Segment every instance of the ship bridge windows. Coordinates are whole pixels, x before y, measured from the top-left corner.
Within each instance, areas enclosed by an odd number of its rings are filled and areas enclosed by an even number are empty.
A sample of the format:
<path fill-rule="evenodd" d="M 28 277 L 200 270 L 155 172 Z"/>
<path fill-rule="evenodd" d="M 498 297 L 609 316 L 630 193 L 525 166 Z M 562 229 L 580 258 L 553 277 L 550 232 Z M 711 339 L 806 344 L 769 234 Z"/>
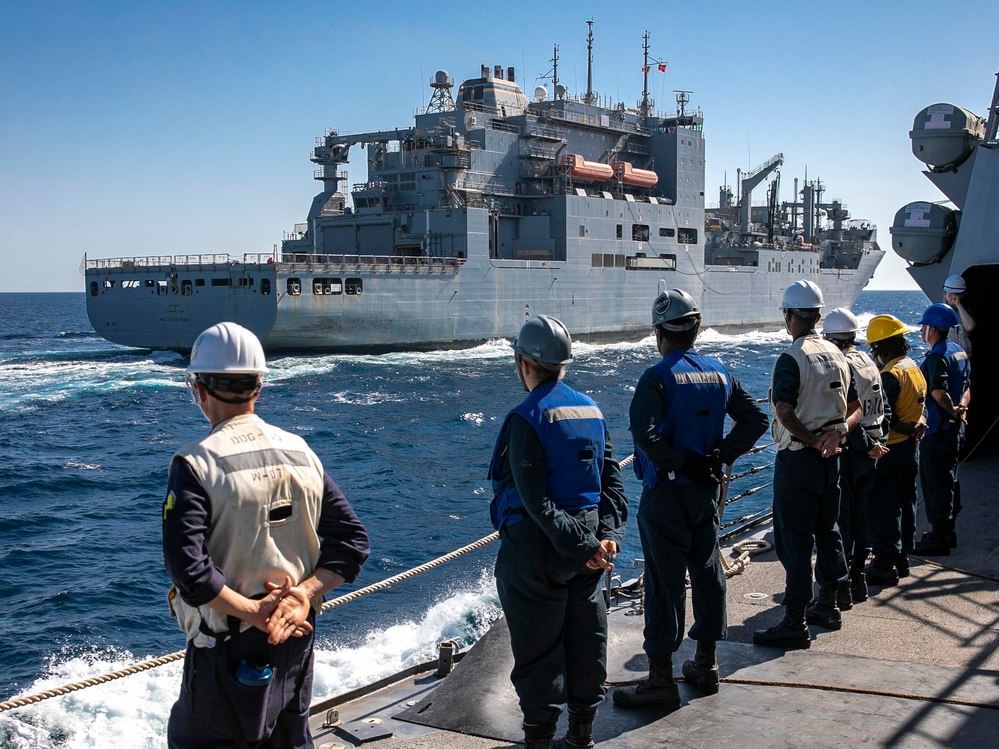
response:
<path fill-rule="evenodd" d="M 193 285 L 191 280 L 183 280 L 181 283 L 181 294 L 184 296 L 193 296 Z"/>
<path fill-rule="evenodd" d="M 302 287 L 300 278 L 288 278 L 286 282 L 286 294 L 293 296 L 300 296 Z"/>
<path fill-rule="evenodd" d="M 211 278 L 211 286 L 216 287 L 231 286 L 231 278 L 227 277 L 222 278 Z"/>
<path fill-rule="evenodd" d="M 674 229 L 670 228 L 663 227 L 659 229 L 659 237 L 674 237 L 676 233 Z"/>
<path fill-rule="evenodd" d="M 195 279 L 195 286 L 198 287 L 204 287 L 205 285 L 205 279 L 203 278 L 199 278 Z"/>
<path fill-rule="evenodd" d="M 677 242 L 681 244 L 696 244 L 698 240 L 698 234 L 697 229 L 688 227 L 678 229 Z"/>
<path fill-rule="evenodd" d="M 649 225 L 635 224 L 632 227 L 632 237 L 633 241 L 639 241 L 648 242 L 650 238 L 650 229 Z"/>
<path fill-rule="evenodd" d="M 271 280 L 268 278 L 262 278 L 260 285 L 260 293 L 263 295 L 271 295 Z"/>
<path fill-rule="evenodd" d="M 110 279 L 105 279 L 103 284 L 106 289 L 114 288 L 115 284 L 115 281 Z"/>
<path fill-rule="evenodd" d="M 616 238 L 619 239 L 623 239 L 623 225 L 621 224 L 617 224 L 616 227 Z"/>

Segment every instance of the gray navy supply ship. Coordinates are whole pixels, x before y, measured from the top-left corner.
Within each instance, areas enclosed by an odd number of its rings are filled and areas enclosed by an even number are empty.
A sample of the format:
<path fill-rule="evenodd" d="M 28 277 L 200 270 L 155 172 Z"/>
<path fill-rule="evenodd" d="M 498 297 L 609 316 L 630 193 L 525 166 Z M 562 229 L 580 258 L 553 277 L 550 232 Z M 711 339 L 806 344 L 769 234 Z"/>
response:
<path fill-rule="evenodd" d="M 676 112 L 660 113 L 648 93 L 649 45 L 645 35 L 645 87 L 636 108 L 610 102 L 592 91 L 592 65 L 588 66 L 587 92 L 572 96 L 558 81 L 558 46 L 548 89 L 538 85 L 530 101 L 516 80 L 515 68 L 485 67 L 451 94 L 454 79 L 443 70 L 431 77 L 432 101 L 409 128 L 345 134 L 332 130 L 318 138 L 311 155 L 321 187 L 304 222 L 271 253 L 232 258 L 225 254 L 84 259 L 88 314 L 97 333 L 112 342 L 141 348 L 189 350 L 199 332 L 223 318 L 253 329 L 268 350 L 368 351 L 469 346 L 494 338 L 511 338 L 527 318 L 543 312 L 561 318 L 577 338 L 635 337 L 649 332 L 649 301 L 667 287 L 683 287 L 699 301 L 706 326 L 730 329 L 778 325 L 781 293 L 794 279 L 810 279 L 822 287 L 828 308 L 851 305 L 883 256 L 872 224 L 851 221 L 841 202 L 823 203 L 821 182 L 807 183 L 794 202 L 779 204 L 774 186 L 766 209 L 752 209 L 750 191 L 782 163 L 780 154 L 742 178 L 738 202 L 725 187 L 718 211 L 705 211 L 705 147 L 702 112 L 688 109 L 690 92 L 678 92 Z M 369 180 L 351 187 L 352 206 L 346 201 L 348 155 L 353 146 L 364 147 Z"/>

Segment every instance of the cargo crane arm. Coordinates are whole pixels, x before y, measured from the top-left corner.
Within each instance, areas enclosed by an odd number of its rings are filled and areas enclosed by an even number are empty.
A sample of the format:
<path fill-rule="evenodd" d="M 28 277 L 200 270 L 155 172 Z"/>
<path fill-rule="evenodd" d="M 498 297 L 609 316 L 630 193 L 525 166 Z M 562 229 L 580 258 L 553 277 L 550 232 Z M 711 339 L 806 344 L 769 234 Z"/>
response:
<path fill-rule="evenodd" d="M 317 145 L 312 154 L 311 159 L 314 163 L 323 165 L 328 164 L 344 164 L 348 162 L 348 154 L 351 147 L 358 144 L 375 143 L 385 143 L 393 141 L 402 141 L 414 138 L 417 134 L 416 129 L 411 128 L 386 131 L 379 131 L 344 135 L 340 135 L 334 131 L 321 138 L 321 143 Z"/>
<path fill-rule="evenodd" d="M 783 153 L 777 153 L 766 162 L 750 172 L 745 178 L 741 179 L 740 216 L 740 228 L 743 233 L 748 233 L 751 228 L 751 195 L 753 188 L 762 182 L 775 170 L 783 164 Z"/>

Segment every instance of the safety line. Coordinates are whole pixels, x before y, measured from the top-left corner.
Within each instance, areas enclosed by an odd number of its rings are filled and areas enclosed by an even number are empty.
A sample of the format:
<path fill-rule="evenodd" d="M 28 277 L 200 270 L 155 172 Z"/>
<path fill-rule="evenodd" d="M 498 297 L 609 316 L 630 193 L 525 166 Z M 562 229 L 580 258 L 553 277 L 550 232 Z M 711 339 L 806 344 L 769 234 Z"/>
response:
<path fill-rule="evenodd" d="M 167 655 L 147 660 L 117 671 L 85 679 L 80 681 L 0 703 L 0 713 L 33 704 L 53 697 L 60 696 L 89 687 L 94 686 L 170 663 L 184 658 L 186 651 L 181 650 Z M 486 537 L 431 561 L 379 582 L 329 601 L 322 605 L 321 611 L 325 611 L 373 592 L 385 589 L 396 583 L 429 570 L 498 539 L 498 533 L 494 532 Z"/>

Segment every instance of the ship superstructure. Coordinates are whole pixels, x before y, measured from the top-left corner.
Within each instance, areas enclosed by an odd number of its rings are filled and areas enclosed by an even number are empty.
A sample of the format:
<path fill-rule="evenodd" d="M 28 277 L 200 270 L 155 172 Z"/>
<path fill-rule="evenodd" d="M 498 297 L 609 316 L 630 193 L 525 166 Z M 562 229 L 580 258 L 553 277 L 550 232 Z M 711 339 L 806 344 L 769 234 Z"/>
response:
<path fill-rule="evenodd" d="M 322 190 L 314 197 L 309 214 L 272 254 L 86 259 L 88 313 L 97 333 L 112 341 L 131 346 L 187 350 L 201 329 L 227 318 L 253 329 L 268 350 L 362 351 L 457 346 L 514 335 L 526 319 L 541 312 L 561 318 L 577 338 L 624 337 L 648 333 L 650 301 L 665 288 L 684 287 L 699 300 L 707 327 L 726 328 L 774 325 L 784 286 L 802 277 L 822 286 L 830 307 L 849 305 L 871 277 L 883 253 L 870 241 L 848 262 L 831 262 L 820 244 L 772 243 L 727 256 L 705 247 L 705 148 L 702 112 L 689 108 L 689 92 L 678 92 L 676 112 L 658 112 L 646 88 L 635 108 L 610 102 L 591 90 L 573 96 L 558 81 L 558 48 L 553 57 L 552 92 L 540 85 L 527 98 L 512 67 L 485 67 L 457 88 L 446 70 L 431 77 L 432 102 L 408 128 L 344 134 L 331 129 L 318 139 L 311 155 Z M 351 185 L 345 168 L 353 147 L 362 146 L 367 163 L 367 181 Z M 645 35 L 645 70 L 651 67 Z"/>

